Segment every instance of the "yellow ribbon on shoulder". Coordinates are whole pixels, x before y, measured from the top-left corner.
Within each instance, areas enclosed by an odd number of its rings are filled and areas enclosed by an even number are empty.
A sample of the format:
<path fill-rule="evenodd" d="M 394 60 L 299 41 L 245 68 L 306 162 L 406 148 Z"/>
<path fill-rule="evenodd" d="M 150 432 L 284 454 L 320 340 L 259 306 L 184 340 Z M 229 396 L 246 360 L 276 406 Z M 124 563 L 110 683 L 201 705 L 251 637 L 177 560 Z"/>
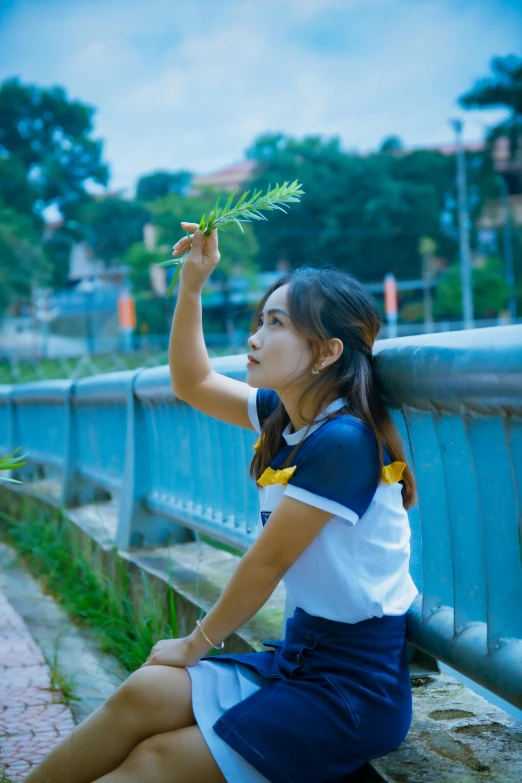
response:
<path fill-rule="evenodd" d="M 257 452 L 261 444 L 261 436 L 256 442 L 253 447 L 253 450 Z"/>
<path fill-rule="evenodd" d="M 406 464 L 400 461 L 396 461 L 388 465 L 383 467 L 382 472 L 382 479 L 385 484 L 393 484 L 399 482 L 402 478 L 403 474 Z"/>
<path fill-rule="evenodd" d="M 279 470 L 275 470 L 268 466 L 257 481 L 257 483 L 264 487 L 271 485 L 279 484 L 286 486 L 295 471 L 297 466 L 295 464 L 294 466 Z"/>

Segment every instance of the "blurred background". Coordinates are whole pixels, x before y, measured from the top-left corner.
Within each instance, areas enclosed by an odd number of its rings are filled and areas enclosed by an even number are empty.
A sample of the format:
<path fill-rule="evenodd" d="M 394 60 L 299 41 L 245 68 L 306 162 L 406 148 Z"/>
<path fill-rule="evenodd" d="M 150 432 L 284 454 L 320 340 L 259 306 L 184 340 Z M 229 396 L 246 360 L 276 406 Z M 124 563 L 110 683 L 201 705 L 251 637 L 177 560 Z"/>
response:
<path fill-rule="evenodd" d="M 205 337 L 211 355 L 245 352 L 253 303 L 280 273 L 303 263 L 331 263 L 358 276 L 372 288 L 386 318 L 381 337 L 522 321 L 522 6 L 508 0 L 270 0 L 259 3 L 236 0 L 77 0 L 3 0 L 0 9 L 0 384 L 166 363 L 169 333 L 176 296 L 165 297 L 174 269 L 158 267 L 181 235 L 180 220 L 197 220 L 212 207 L 218 194 L 299 179 L 306 195 L 287 215 L 270 213 L 268 222 L 246 225 L 244 235 L 233 227 L 220 235 L 222 260 L 203 292 Z"/>

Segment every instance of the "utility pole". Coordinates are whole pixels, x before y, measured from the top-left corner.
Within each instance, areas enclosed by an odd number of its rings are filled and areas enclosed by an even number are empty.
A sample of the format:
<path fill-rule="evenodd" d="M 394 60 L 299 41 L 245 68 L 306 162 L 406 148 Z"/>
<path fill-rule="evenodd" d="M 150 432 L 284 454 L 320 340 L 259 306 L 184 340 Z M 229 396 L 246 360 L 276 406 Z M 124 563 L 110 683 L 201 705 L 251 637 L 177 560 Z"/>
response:
<path fill-rule="evenodd" d="M 514 275 L 513 254 L 511 228 L 510 208 L 509 203 L 509 195 L 505 179 L 502 175 L 498 175 L 498 179 L 500 187 L 501 193 L 503 216 L 504 251 L 505 267 L 505 277 L 509 292 L 508 307 L 509 312 L 512 319 L 516 319 L 516 303 L 514 291 Z"/>
<path fill-rule="evenodd" d="M 464 149 L 462 143 L 462 120 L 454 119 L 450 121 L 456 135 L 457 165 L 457 180 L 459 211 L 459 241 L 462 289 L 462 306 L 465 329 L 473 328 L 473 306 L 471 260 L 469 232 L 469 220 Z"/>

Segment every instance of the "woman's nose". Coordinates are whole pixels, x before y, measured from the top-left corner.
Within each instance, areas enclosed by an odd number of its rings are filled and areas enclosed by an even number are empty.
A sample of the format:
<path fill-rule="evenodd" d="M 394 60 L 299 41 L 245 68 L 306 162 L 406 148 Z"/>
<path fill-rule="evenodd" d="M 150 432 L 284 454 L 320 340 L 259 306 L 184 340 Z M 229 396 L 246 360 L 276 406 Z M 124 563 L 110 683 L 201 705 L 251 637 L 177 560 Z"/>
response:
<path fill-rule="evenodd" d="M 249 347 L 254 350 L 258 348 L 259 348 L 259 343 L 256 339 L 256 335 L 253 335 L 249 337 L 247 342 Z"/>

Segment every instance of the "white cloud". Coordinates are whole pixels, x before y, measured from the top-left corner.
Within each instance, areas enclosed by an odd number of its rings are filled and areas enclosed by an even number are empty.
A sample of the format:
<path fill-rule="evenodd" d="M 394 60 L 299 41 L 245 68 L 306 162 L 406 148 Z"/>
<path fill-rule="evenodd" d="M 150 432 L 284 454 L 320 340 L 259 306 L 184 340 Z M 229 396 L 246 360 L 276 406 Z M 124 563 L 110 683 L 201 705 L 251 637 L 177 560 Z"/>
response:
<path fill-rule="evenodd" d="M 238 159 L 257 134 L 270 129 L 294 134 L 317 133 L 340 135 L 346 147 L 373 148 L 390 133 L 399 133 L 407 144 L 435 143 L 451 139 L 448 117 L 455 114 L 465 119 L 467 137 L 480 138 L 485 124 L 497 118 L 500 112 L 464 113 L 456 105 L 455 98 L 486 72 L 491 56 L 517 50 L 522 30 L 522 14 L 505 2 L 490 0 L 305 0 L 266 0 L 262 3 L 233 0 L 174 0 L 94 0 L 72 4 L 59 0 L 43 3 L 20 0 L 6 17 L 0 33 L 0 79 L 17 72 L 24 80 L 44 84 L 63 83 L 71 95 L 98 106 L 96 131 L 106 139 L 106 157 L 110 162 L 115 186 L 129 185 L 139 174 L 157 168 L 188 168 L 202 173 Z"/>

